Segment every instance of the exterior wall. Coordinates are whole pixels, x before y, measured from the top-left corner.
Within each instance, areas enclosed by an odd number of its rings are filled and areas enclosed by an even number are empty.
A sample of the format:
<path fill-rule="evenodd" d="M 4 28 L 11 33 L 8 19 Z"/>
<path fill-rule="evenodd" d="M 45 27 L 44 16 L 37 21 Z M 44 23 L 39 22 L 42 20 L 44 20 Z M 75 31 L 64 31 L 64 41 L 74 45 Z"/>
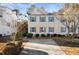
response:
<path fill-rule="evenodd" d="M 79 34 L 79 24 L 76 29 L 76 34 Z"/>
<path fill-rule="evenodd" d="M 29 33 L 38 34 L 36 33 L 41 34 L 63 34 L 61 35 L 66 34 L 67 34 L 68 30 L 67 32 L 67 28 L 66 27 L 66 32 L 61 32 L 61 27 L 65 27 L 63 24 L 52 15 L 29 15 L 28 24 L 28 31 Z M 40 22 L 39 19 L 40 16 L 45 16 L 46 18 L 46 22 Z M 36 18 L 36 22 L 30 22 L 29 18 L 30 20 L 30 16 L 35 16 Z M 49 22 L 48 20 L 48 16 L 53 16 L 54 18 L 54 22 Z M 39 32 L 39 28 L 42 27 L 46 27 L 46 32 Z M 30 32 L 30 27 L 36 27 L 36 32 Z M 50 27 L 54 27 L 54 32 L 49 32 L 48 29 Z"/>
<path fill-rule="evenodd" d="M 2 34 L 2 36 L 11 35 L 12 32 L 11 32 L 9 27 L 3 26 L 0 25 L 0 34 Z"/>
<path fill-rule="evenodd" d="M 6 35 L 10 35 L 17 30 L 14 29 L 16 28 L 11 28 L 15 25 L 12 24 L 17 23 L 15 21 L 17 18 L 16 14 L 12 12 L 13 11 L 5 7 L 0 7 L 0 15 L 1 13 L 2 17 L 0 17 L 0 34 L 4 35 L 2 36 Z M 10 27 L 10 25 L 11 25 L 11 26 Z"/>

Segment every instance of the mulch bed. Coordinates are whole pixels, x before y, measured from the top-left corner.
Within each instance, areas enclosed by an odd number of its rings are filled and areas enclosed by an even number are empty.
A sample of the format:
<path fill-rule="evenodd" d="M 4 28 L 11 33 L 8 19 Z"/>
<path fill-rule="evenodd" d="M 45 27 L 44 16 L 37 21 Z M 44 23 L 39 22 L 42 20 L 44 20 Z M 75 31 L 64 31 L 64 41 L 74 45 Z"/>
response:
<path fill-rule="evenodd" d="M 4 42 L 2 43 L 9 41 L 11 39 L 8 37 L 0 37 L 0 43 L 1 43 Z"/>
<path fill-rule="evenodd" d="M 59 46 L 64 46 L 75 47 L 79 47 L 79 43 L 77 42 L 72 42 L 71 40 L 65 39 L 54 39 L 52 40 L 56 41 Z"/>
<path fill-rule="evenodd" d="M 67 46 L 68 45 L 68 41 L 67 41 L 63 39 L 54 39 L 52 40 L 56 41 L 59 46 Z"/>

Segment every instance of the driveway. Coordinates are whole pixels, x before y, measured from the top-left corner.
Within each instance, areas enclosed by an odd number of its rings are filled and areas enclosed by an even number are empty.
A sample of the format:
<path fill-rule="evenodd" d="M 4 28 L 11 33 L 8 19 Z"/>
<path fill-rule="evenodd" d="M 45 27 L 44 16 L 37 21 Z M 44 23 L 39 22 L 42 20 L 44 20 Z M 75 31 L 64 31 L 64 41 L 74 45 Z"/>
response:
<path fill-rule="evenodd" d="M 24 43 L 24 50 L 19 54 L 22 55 L 65 55 L 65 54 L 56 43 L 54 40 L 50 39 L 29 39 L 29 42 L 28 43 Z"/>

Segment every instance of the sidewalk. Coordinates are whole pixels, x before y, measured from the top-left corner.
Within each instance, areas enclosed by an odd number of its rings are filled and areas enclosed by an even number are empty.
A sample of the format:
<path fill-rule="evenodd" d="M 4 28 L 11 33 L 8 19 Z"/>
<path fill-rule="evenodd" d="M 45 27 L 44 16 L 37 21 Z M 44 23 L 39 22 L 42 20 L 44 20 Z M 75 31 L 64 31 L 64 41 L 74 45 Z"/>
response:
<path fill-rule="evenodd" d="M 34 40 L 30 40 L 30 42 L 26 43 L 24 43 L 24 49 L 31 49 L 40 51 L 44 51 L 45 52 L 49 54 L 47 55 L 65 55 L 65 54 L 56 43 L 54 40 L 36 40 L 32 39 Z M 38 52 L 36 55 L 38 55 L 40 53 Z M 24 53 L 24 51 L 21 52 Z M 34 53 L 34 55 L 35 55 L 35 54 Z"/>

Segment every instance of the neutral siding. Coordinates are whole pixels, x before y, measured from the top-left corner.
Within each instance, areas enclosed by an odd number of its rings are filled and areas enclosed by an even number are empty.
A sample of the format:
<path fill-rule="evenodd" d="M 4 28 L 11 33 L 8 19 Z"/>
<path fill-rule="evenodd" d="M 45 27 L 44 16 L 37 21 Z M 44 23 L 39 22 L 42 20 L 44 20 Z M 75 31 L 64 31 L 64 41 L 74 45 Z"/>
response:
<path fill-rule="evenodd" d="M 10 23 L 10 25 L 12 25 L 16 22 L 14 21 L 18 19 L 17 18 L 16 14 L 14 14 L 12 10 L 9 9 L 4 7 L 0 7 L 0 14 L 1 12 L 3 16 L 0 18 L 0 34 L 5 35 L 11 35 L 14 31 L 15 33 L 15 28 L 11 28 L 11 26 L 8 26 L 5 24 Z"/>
<path fill-rule="evenodd" d="M 61 22 L 54 17 L 54 22 L 48 22 L 48 16 L 50 15 L 43 15 L 41 16 L 46 16 L 46 22 L 40 22 L 39 19 L 39 15 L 35 16 L 36 18 L 36 22 L 31 22 L 28 20 L 28 31 L 30 34 L 30 29 L 29 28 L 32 27 L 36 27 L 36 33 L 32 33 L 34 34 L 38 33 L 41 34 L 45 34 L 49 33 L 48 31 L 49 26 L 50 27 L 54 27 L 54 32 L 52 32 L 49 34 L 67 34 L 67 29 L 66 27 L 66 32 L 61 32 L 61 27 L 65 27 Z M 44 32 L 40 33 L 39 30 L 40 27 L 46 27 L 46 32 Z M 29 15 L 29 17 L 30 17 L 30 16 Z"/>

